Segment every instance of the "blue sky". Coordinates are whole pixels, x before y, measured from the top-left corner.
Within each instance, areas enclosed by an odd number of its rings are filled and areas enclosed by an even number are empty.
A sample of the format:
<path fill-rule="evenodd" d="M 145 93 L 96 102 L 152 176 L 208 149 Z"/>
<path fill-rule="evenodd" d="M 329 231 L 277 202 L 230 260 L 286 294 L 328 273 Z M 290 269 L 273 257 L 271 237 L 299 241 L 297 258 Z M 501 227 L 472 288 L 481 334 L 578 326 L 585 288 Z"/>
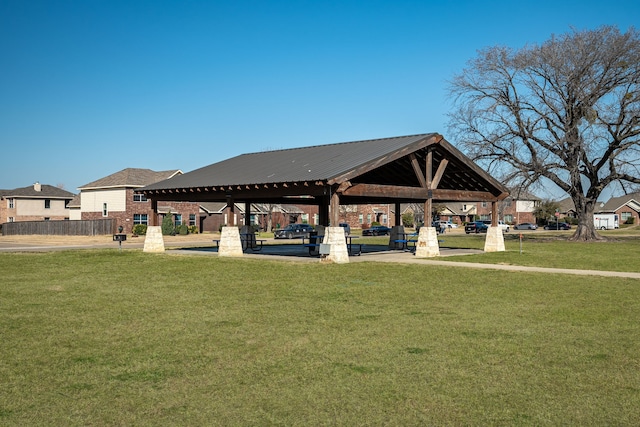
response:
<path fill-rule="evenodd" d="M 612 24 L 623 30 L 640 25 L 640 0 L 520 1 L 237 1 L 0 0 L 0 188 L 11 189 L 39 183 L 62 186 L 75 193 L 78 187 L 128 167 L 187 172 L 242 153 L 431 132 L 442 133 L 447 139 L 446 114 L 451 107 L 446 94 L 447 81 L 484 47 L 499 45 L 517 47 L 546 41 L 551 35 Z"/>

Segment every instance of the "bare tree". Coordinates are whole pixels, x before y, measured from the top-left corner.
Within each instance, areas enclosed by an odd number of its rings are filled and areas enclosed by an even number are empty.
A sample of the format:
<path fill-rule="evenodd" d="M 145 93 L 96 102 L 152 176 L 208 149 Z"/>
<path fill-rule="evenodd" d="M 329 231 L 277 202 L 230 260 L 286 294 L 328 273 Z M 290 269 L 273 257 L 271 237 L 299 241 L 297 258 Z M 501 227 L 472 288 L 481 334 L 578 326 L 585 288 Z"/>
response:
<path fill-rule="evenodd" d="M 541 45 L 527 46 L 517 51 L 503 47 L 491 47 L 481 51 L 449 85 L 456 106 L 450 115 L 452 132 L 472 157 L 491 171 L 504 177 L 508 184 L 527 186 L 546 178 L 567 193 L 574 202 L 579 223 L 572 240 L 600 240 L 593 223 L 593 213 L 598 198 L 606 187 L 617 184 L 640 184 L 640 37 L 634 27 L 623 33 L 613 26 L 604 26 L 595 30 L 573 31 L 567 34 L 555 36 Z"/>

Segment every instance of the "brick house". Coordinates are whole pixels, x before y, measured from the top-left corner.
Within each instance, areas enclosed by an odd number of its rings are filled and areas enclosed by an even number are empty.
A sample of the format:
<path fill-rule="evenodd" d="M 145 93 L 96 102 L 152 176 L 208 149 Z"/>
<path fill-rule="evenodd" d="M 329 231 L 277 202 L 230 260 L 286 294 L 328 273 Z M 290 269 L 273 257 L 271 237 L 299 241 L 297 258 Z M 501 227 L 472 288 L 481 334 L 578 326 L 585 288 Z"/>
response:
<path fill-rule="evenodd" d="M 340 206 L 340 211 L 339 215 L 340 221 L 349 224 L 352 229 L 365 229 L 370 227 L 372 223 L 376 222 L 382 225 L 389 226 L 393 225 L 395 220 L 395 205 L 391 204 L 360 204 L 356 205 L 344 205 Z"/>
<path fill-rule="evenodd" d="M 11 222 L 29 221 L 66 220 L 70 219 L 70 210 L 68 205 L 74 197 L 73 193 L 57 187 L 36 182 L 31 186 L 9 190 L 0 190 L 0 223 Z"/>
<path fill-rule="evenodd" d="M 183 174 L 180 170 L 162 171 L 158 172 L 147 169 L 128 168 L 80 187 L 80 219 L 87 220 L 113 218 L 117 219 L 117 226 L 122 226 L 125 233 L 131 233 L 134 224 L 141 224 L 150 225 L 153 212 L 151 201 L 141 194 L 133 194 L 136 189 Z M 158 224 L 162 224 L 163 216 L 171 214 L 175 225 L 196 225 L 199 212 L 198 204 L 191 202 L 163 202 L 158 208 Z"/>
<path fill-rule="evenodd" d="M 596 207 L 596 213 L 614 213 L 619 215 L 619 223 L 622 224 L 632 221 L 633 224 L 640 224 L 640 192 L 634 193 L 618 197 L 614 197 L 605 203 L 601 204 Z"/>
<path fill-rule="evenodd" d="M 508 224 L 531 223 L 536 223 L 536 219 L 534 215 L 534 211 L 537 205 L 540 201 L 539 197 L 530 194 L 525 191 L 516 189 L 511 191 L 510 195 L 498 204 L 498 211 L 499 219 Z M 491 219 L 491 204 L 486 202 L 477 202 L 477 215 L 479 220 L 487 220 Z"/>

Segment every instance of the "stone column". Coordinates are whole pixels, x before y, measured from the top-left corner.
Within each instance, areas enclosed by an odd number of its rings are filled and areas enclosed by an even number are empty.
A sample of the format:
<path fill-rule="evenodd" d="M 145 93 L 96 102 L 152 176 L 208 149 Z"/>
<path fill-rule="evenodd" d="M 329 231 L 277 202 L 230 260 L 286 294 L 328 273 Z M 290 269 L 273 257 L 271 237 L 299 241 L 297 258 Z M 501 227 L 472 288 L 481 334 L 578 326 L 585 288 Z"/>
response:
<path fill-rule="evenodd" d="M 415 255 L 417 258 L 421 258 L 436 257 L 440 255 L 439 248 L 437 231 L 435 227 L 428 227 L 424 226 L 420 228 L 417 242 L 416 243 L 416 250 Z"/>
<path fill-rule="evenodd" d="M 225 257 L 239 257 L 243 256 L 243 251 L 238 227 L 230 226 L 226 226 L 222 228 L 218 251 L 218 256 Z"/>
<path fill-rule="evenodd" d="M 326 227 L 324 236 L 323 245 L 329 245 L 329 253 L 321 258 L 321 262 L 345 263 L 349 263 L 349 258 L 345 236 L 343 227 Z"/>
<path fill-rule="evenodd" d="M 484 252 L 500 252 L 505 251 L 504 238 L 501 226 L 488 226 L 487 235 L 485 241 Z"/>
<path fill-rule="evenodd" d="M 162 226 L 148 226 L 145 238 L 143 252 L 148 252 L 157 253 L 164 252 L 165 250 L 161 227 Z"/>

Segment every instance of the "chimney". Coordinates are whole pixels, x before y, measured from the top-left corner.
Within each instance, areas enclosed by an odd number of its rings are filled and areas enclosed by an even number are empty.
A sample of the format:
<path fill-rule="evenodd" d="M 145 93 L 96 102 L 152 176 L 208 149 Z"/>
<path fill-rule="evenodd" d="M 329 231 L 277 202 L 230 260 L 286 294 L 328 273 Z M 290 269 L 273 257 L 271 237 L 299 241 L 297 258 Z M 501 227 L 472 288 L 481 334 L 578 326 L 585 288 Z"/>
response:
<path fill-rule="evenodd" d="M 33 186 L 35 191 L 38 192 L 42 191 L 41 190 L 41 184 L 39 182 L 35 182 Z"/>

